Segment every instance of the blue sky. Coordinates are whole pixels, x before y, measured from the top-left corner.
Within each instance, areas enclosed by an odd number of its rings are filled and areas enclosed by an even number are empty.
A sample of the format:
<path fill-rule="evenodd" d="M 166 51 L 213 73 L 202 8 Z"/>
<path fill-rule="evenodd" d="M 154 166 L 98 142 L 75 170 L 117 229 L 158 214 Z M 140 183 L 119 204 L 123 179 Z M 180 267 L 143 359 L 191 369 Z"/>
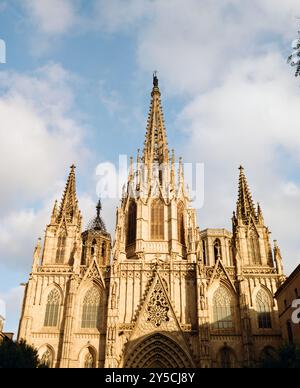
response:
<path fill-rule="evenodd" d="M 255 201 L 260 201 L 273 238 L 279 240 L 287 274 L 299 263 L 300 253 L 299 233 L 300 205 L 300 152 L 299 119 L 300 89 L 291 69 L 286 63 L 291 41 L 297 37 L 298 24 L 295 16 L 300 15 L 299 0 L 223 0 L 175 0 L 169 1 L 145 0 L 0 0 L 0 38 L 5 40 L 7 47 L 7 64 L 0 64 L 0 152 L 2 160 L 0 168 L 1 187 L 0 198 L 0 297 L 7 302 L 7 330 L 16 331 L 22 293 L 19 284 L 27 280 L 31 265 L 34 246 L 38 237 L 43 235 L 55 198 L 60 199 L 70 164 L 76 163 L 79 200 L 85 223 L 92 216 L 97 199 L 95 170 L 98 163 L 105 162 L 117 163 L 119 154 L 136 155 L 136 150 L 143 145 L 153 71 L 158 69 L 170 146 L 188 162 L 203 162 L 205 166 L 205 200 L 203 208 L 198 211 L 199 227 L 230 227 L 231 214 L 235 207 L 239 164 L 244 164 Z M 104 216 L 109 229 L 113 232 L 117 199 L 104 201 Z"/>

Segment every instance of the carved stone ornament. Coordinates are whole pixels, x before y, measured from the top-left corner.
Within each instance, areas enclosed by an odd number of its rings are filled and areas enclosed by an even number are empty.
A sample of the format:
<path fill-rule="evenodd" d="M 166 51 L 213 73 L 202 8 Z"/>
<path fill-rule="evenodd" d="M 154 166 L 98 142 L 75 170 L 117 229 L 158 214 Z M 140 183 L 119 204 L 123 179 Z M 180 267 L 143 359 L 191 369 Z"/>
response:
<path fill-rule="evenodd" d="M 163 322 L 168 322 L 170 319 L 168 315 L 169 309 L 169 304 L 167 300 L 164 292 L 160 283 L 157 282 L 149 301 L 147 308 L 148 314 L 148 322 L 150 322 L 156 327 L 160 327 Z"/>

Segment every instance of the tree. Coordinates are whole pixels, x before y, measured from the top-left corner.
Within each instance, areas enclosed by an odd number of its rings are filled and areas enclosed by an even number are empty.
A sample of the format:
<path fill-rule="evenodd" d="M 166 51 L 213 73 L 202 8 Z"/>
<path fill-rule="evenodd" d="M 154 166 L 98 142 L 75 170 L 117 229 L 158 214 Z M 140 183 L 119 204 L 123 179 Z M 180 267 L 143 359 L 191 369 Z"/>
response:
<path fill-rule="evenodd" d="M 261 359 L 260 366 L 261 368 L 272 369 L 281 369 L 300 368 L 300 347 L 296 345 L 292 344 L 285 344 L 279 348 L 276 352 L 272 353 L 265 354 L 265 356 Z"/>
<path fill-rule="evenodd" d="M 295 75 L 296 77 L 300 76 L 300 31 L 298 31 L 299 37 L 299 38 L 293 41 L 292 44 L 292 49 L 294 50 L 290 56 L 288 58 L 288 62 L 291 66 L 295 67 L 296 65 L 296 71 Z"/>
<path fill-rule="evenodd" d="M 26 341 L 22 340 L 19 342 L 14 342 L 8 339 L 4 339 L 0 346 L 0 368 L 11 369 L 19 368 L 24 369 L 47 368 L 47 366 L 40 363 L 37 350 L 31 346 L 26 343 Z"/>

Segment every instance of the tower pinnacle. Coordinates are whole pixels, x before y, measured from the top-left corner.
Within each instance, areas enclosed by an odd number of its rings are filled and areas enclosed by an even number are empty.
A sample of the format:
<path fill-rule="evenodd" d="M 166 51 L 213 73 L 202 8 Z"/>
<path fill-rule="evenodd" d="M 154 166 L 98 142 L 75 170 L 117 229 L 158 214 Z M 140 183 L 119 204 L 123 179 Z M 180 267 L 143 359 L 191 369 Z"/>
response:
<path fill-rule="evenodd" d="M 63 194 L 62 200 L 58 215 L 58 224 L 60 221 L 64 216 L 67 222 L 72 222 L 76 212 L 78 209 L 78 203 L 76 193 L 76 181 L 75 170 L 76 168 L 74 164 L 70 167 L 70 173 L 68 177 L 65 190 Z"/>

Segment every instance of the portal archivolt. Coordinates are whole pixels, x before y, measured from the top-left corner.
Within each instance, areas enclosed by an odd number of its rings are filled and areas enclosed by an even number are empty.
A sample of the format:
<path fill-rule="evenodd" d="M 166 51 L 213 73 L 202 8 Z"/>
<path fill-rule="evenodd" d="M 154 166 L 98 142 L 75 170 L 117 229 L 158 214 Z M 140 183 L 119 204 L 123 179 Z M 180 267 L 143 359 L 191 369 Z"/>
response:
<path fill-rule="evenodd" d="M 192 364 L 189 358 L 179 345 L 169 338 L 160 334 L 156 334 L 140 342 L 131 352 L 125 363 L 125 368 L 192 368 Z"/>

